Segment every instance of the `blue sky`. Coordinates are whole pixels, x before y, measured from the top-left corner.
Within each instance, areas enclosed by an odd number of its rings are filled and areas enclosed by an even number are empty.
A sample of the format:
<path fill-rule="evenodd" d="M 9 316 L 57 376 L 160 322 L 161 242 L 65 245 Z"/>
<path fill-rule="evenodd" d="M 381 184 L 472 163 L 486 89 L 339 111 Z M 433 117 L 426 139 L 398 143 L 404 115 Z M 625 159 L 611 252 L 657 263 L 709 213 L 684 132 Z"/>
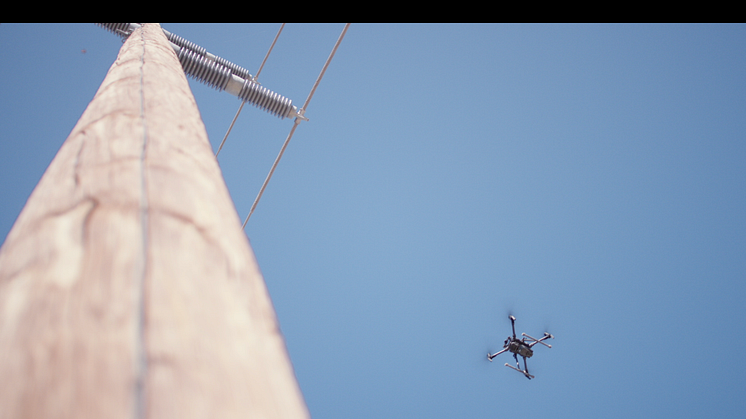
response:
<path fill-rule="evenodd" d="M 396 25 L 352 24 L 308 109 L 309 121 L 300 125 L 246 229 L 268 286 L 306 402 L 314 418 L 491 418 L 528 414 L 555 418 L 702 417 L 741 418 L 744 411 L 746 320 L 746 25 Z M 3 241 L 33 188 L 93 96 L 122 45 L 118 37 L 92 24 L 60 25 L 0 24 L 0 235 Z M 239 215 L 243 221 L 292 124 L 246 105 L 218 159 Z M 258 81 L 302 105 L 344 25 L 287 24 Z M 281 24 L 200 25 L 162 23 L 163 27 L 255 73 Z M 501 364 L 513 360 L 505 353 L 489 364 L 485 354 L 499 350 L 510 331 L 509 312 L 517 317 L 517 331 L 540 336 L 546 329 L 555 335 L 552 350 L 539 346 L 528 367 L 537 378 L 530 381 Z M 190 81 L 215 151 L 240 104 L 236 97 Z"/>

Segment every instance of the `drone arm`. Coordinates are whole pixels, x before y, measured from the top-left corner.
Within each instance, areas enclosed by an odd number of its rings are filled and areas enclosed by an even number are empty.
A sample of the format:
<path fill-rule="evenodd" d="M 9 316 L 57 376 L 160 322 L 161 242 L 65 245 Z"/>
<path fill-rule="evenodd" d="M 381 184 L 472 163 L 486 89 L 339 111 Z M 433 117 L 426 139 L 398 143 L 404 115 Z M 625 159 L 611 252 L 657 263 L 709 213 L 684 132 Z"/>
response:
<path fill-rule="evenodd" d="M 488 355 L 488 358 L 491 360 L 498 355 L 507 351 L 509 349 L 507 348 L 504 349 L 494 354 Z"/>
<path fill-rule="evenodd" d="M 533 347 L 536 343 L 540 343 L 545 346 L 546 346 L 551 349 L 551 345 L 548 344 L 543 342 L 543 340 L 554 337 L 550 334 L 545 334 L 545 336 L 540 339 L 537 339 L 530 336 L 522 332 L 522 336 L 524 336 L 534 341 L 528 345 L 530 346 L 528 347 Z"/>

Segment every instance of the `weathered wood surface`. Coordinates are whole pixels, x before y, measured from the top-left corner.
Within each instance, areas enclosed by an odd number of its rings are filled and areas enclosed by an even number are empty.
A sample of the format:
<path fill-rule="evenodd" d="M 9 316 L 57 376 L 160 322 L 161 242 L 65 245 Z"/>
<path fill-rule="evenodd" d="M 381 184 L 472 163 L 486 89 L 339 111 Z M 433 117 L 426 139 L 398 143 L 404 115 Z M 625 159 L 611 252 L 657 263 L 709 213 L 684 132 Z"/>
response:
<path fill-rule="evenodd" d="M 36 187 L 0 251 L 0 418 L 73 418 L 77 419 L 158 418 L 303 418 L 308 417 L 266 287 L 214 157 L 195 102 L 177 58 L 157 24 L 148 24 L 130 36 L 95 96 Z"/>

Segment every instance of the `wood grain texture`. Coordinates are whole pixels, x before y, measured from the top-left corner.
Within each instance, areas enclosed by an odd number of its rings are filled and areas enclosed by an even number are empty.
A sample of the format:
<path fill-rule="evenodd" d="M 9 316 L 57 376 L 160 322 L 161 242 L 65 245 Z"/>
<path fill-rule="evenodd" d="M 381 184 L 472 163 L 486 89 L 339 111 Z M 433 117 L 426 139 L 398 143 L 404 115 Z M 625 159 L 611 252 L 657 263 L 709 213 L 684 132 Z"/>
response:
<path fill-rule="evenodd" d="M 177 57 L 157 24 L 148 24 L 130 36 L 94 98 L 40 180 L 0 251 L 0 418 L 305 418 L 309 416 L 299 389 L 267 290 L 211 149 L 199 112 Z"/>

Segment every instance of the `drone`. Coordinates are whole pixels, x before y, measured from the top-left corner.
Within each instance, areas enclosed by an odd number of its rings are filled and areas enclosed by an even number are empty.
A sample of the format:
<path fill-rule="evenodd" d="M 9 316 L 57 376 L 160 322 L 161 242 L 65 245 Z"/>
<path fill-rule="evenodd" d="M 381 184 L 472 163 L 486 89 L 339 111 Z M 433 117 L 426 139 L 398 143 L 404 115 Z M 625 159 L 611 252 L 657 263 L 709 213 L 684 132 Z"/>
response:
<path fill-rule="evenodd" d="M 533 356 L 533 346 L 539 343 L 550 348 L 552 346 L 542 341 L 551 338 L 555 336 L 545 332 L 543 337 L 539 339 L 534 338 L 522 332 L 523 338 L 519 339 L 516 337 L 515 326 L 515 322 L 516 318 L 511 314 L 509 317 L 511 321 L 513 334 L 506 339 L 504 343 L 504 349 L 494 354 L 487 353 L 487 357 L 490 362 L 498 355 L 507 351 L 511 352 L 516 361 L 516 367 L 505 363 L 506 366 L 524 374 L 529 380 L 535 377 L 528 372 L 526 359 Z M 519 355 L 523 357 L 525 367 L 521 370 L 518 358 Z"/>

